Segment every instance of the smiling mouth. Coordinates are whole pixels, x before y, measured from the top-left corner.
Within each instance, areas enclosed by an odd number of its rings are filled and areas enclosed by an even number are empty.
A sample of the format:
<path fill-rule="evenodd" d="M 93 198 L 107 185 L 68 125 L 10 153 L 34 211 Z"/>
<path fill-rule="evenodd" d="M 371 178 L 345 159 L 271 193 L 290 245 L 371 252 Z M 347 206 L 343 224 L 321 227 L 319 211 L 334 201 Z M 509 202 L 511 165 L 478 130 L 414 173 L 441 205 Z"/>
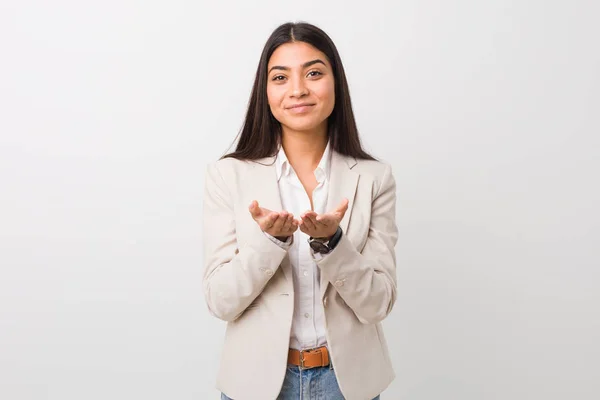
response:
<path fill-rule="evenodd" d="M 293 105 L 287 108 L 290 109 L 304 107 L 310 106 L 314 106 L 314 104 L 312 103 L 301 103 L 303 104 L 299 104 Z"/>
<path fill-rule="evenodd" d="M 309 111 L 313 108 L 315 104 L 298 104 L 300 105 L 295 105 L 288 108 L 288 111 L 295 113 L 303 113 Z"/>

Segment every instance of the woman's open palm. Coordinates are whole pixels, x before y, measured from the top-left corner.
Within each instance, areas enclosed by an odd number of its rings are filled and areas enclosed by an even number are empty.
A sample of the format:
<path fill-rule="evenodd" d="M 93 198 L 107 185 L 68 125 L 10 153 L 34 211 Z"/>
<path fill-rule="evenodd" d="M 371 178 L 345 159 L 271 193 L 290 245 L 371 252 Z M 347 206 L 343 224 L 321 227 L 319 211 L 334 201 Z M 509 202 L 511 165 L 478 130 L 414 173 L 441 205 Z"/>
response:
<path fill-rule="evenodd" d="M 348 208 L 348 199 L 343 199 L 341 203 L 331 212 L 320 215 L 313 211 L 308 211 L 302 214 L 298 224 L 299 229 L 306 234 L 315 238 L 330 238 L 336 231 Z"/>
<path fill-rule="evenodd" d="M 283 238 L 290 236 L 298 229 L 298 221 L 295 220 L 293 214 L 289 213 L 286 211 L 276 212 L 259 206 L 258 202 L 255 200 L 249 205 L 249 210 L 253 218 L 257 223 L 262 231 L 263 231 L 274 237 Z"/>

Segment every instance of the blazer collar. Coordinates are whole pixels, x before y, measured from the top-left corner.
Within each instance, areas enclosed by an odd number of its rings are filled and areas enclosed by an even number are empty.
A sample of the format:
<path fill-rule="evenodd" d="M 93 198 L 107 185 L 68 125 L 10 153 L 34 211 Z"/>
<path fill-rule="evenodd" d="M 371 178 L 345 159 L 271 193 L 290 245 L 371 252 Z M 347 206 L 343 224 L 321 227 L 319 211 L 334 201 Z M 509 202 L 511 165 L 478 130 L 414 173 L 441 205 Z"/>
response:
<path fill-rule="evenodd" d="M 329 140 L 319 163 L 314 172 L 319 182 L 326 178 L 329 178 L 329 175 L 331 167 L 331 154 L 332 150 Z M 290 172 L 291 166 L 282 145 L 281 147 L 280 145 L 278 153 L 275 159 L 275 163 L 277 180 L 278 182 L 282 176 L 287 176 Z"/>
<path fill-rule="evenodd" d="M 348 227 L 353 207 L 355 194 L 359 178 L 359 174 L 353 170 L 358 161 L 353 157 L 345 156 L 330 148 L 329 183 L 329 189 L 328 198 L 325 210 L 329 212 L 333 210 L 341 203 L 342 199 L 347 198 L 349 203 L 348 208 L 340 224 L 345 233 Z M 278 184 L 278 166 L 277 156 L 271 156 L 253 162 L 254 171 L 246 182 L 248 183 L 247 191 L 252 194 L 252 199 L 256 199 L 260 205 L 272 210 L 282 210 L 282 206 Z"/>

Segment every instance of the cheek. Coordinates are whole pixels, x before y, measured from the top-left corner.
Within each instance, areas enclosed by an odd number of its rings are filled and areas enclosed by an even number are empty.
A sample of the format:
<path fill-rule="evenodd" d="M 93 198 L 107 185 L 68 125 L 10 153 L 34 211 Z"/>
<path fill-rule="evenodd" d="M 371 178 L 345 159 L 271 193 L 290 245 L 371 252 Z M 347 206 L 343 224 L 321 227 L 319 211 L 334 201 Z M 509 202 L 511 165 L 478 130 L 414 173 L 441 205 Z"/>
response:
<path fill-rule="evenodd" d="M 272 86 L 267 86 L 267 98 L 268 102 L 271 107 L 276 108 L 281 102 L 281 91 L 279 88 Z"/>
<path fill-rule="evenodd" d="M 285 115 L 282 109 L 282 101 L 284 97 L 284 93 L 282 91 L 280 87 L 267 86 L 267 92 L 266 90 L 268 104 L 270 109 L 271 113 L 275 119 L 281 123 L 285 120 Z"/>
<path fill-rule="evenodd" d="M 319 88 L 318 96 L 323 103 L 324 108 L 328 110 L 332 110 L 335 103 L 335 91 L 334 87 L 333 82 L 326 84 Z"/>

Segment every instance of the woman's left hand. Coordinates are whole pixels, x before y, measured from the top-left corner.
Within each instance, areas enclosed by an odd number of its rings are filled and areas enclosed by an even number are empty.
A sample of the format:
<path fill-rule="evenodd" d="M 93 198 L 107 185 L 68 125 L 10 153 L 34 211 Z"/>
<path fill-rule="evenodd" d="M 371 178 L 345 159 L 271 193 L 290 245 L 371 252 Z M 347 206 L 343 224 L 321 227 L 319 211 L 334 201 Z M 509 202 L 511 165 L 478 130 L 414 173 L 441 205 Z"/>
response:
<path fill-rule="evenodd" d="M 348 199 L 343 199 L 339 206 L 331 212 L 320 215 L 313 211 L 307 211 L 300 216 L 300 220 L 298 220 L 300 230 L 306 234 L 314 238 L 330 238 L 333 236 L 337 229 L 348 208 Z"/>

